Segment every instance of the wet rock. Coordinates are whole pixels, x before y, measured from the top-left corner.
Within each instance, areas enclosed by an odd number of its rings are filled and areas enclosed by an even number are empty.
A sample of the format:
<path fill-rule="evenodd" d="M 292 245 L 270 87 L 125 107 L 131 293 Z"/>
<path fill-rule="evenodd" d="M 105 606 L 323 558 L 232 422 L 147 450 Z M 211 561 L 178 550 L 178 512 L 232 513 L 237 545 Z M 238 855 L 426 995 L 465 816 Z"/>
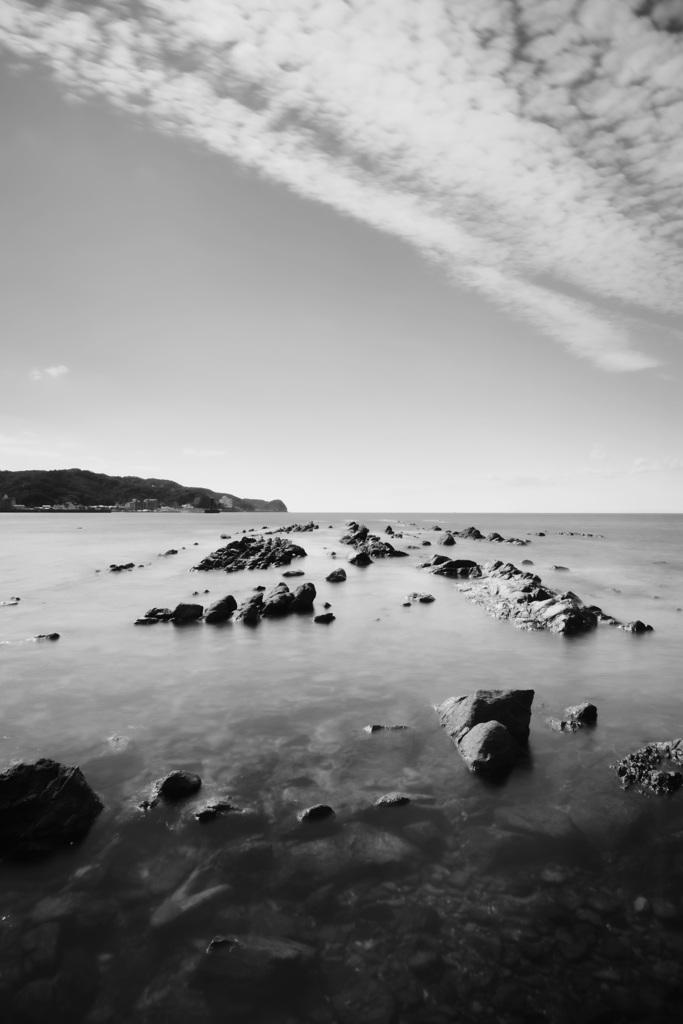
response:
<path fill-rule="evenodd" d="M 194 567 L 193 570 L 204 571 L 219 569 L 228 572 L 233 572 L 248 569 L 258 569 L 287 566 L 295 558 L 306 557 L 305 549 L 282 537 L 265 537 L 260 535 L 250 536 L 246 535 L 213 552 Z"/>
<path fill-rule="evenodd" d="M 38 634 L 31 639 L 38 640 L 46 640 L 55 641 L 60 638 L 60 634 L 56 632 L 53 632 L 45 634 Z"/>
<path fill-rule="evenodd" d="M 520 761 L 523 753 L 520 746 L 501 723 L 496 721 L 490 721 L 473 726 L 461 739 L 457 744 L 459 752 L 471 771 L 490 774 L 507 771 Z"/>
<path fill-rule="evenodd" d="M 564 715 L 565 719 L 572 720 L 582 725 L 586 725 L 595 724 L 597 720 L 597 707 L 593 704 L 589 702 L 583 702 L 577 705 L 567 707 L 564 711 Z"/>
<path fill-rule="evenodd" d="M 523 565 L 531 566 L 534 565 L 533 561 L 529 559 L 523 559 L 521 563 Z"/>
<path fill-rule="evenodd" d="M 0 772 L 0 850 L 4 855 L 43 854 L 83 838 L 103 808 L 101 800 L 88 784 L 79 768 L 66 766 L 50 759 L 43 759 L 29 764 L 16 764 Z"/>
<path fill-rule="evenodd" d="M 172 618 L 174 613 L 171 609 L 164 607 L 153 607 L 146 612 L 144 617 L 147 619 L 152 619 L 156 621 L 168 621 Z"/>
<path fill-rule="evenodd" d="M 223 883 L 194 891 L 197 887 L 201 886 L 203 873 L 201 866 L 192 871 L 188 878 L 151 914 L 150 925 L 154 929 L 166 926 L 181 917 L 229 892 L 231 887 Z"/>
<path fill-rule="evenodd" d="M 208 608 L 205 615 L 205 623 L 214 624 L 224 622 L 230 619 L 237 608 L 237 602 L 232 594 L 226 596 L 212 603 Z"/>
<path fill-rule="evenodd" d="M 496 720 L 504 725 L 514 739 L 521 744 L 527 744 L 530 731 L 529 727 L 534 691 L 517 689 L 495 690 L 480 689 L 471 694 L 449 698 L 436 708 L 443 726 L 451 738 L 457 743 L 462 735 L 478 724 Z"/>
<path fill-rule="evenodd" d="M 610 766 L 614 769 L 624 789 L 634 786 L 643 792 L 648 791 L 659 795 L 673 793 L 683 785 L 683 773 L 679 771 L 665 771 L 661 769 L 668 761 L 683 767 L 683 739 L 676 739 L 669 741 L 658 741 L 642 747 Z"/>
<path fill-rule="evenodd" d="M 168 549 L 168 550 L 164 552 L 164 556 L 170 556 L 179 554 L 177 549 Z"/>
<path fill-rule="evenodd" d="M 561 565 L 557 565 L 553 564 L 548 568 L 552 571 L 569 571 L 568 567 Z"/>
<path fill-rule="evenodd" d="M 654 631 L 652 626 L 643 622 L 640 620 L 635 620 L 622 625 L 623 624 L 618 624 L 620 628 L 627 632 L 639 634 Z"/>
<path fill-rule="evenodd" d="M 434 596 L 428 593 L 422 592 L 412 592 L 406 596 L 406 601 L 411 602 L 415 601 L 426 604 L 434 602 L 435 600 Z"/>
<path fill-rule="evenodd" d="M 440 542 L 442 546 L 452 546 L 456 544 L 455 539 L 452 534 L 446 533 Z"/>
<path fill-rule="evenodd" d="M 473 578 L 481 576 L 481 568 L 476 562 L 466 559 L 447 559 L 444 561 L 439 561 L 431 571 L 436 575 L 444 576 L 454 578 Z M 441 558 L 444 556 L 436 556 Z"/>
<path fill-rule="evenodd" d="M 236 618 L 241 621 L 246 625 L 255 625 L 259 620 L 263 603 L 263 593 L 259 590 L 245 599 L 238 608 Z"/>
<path fill-rule="evenodd" d="M 440 525 L 436 525 L 432 527 L 433 532 L 434 531 L 442 531 L 442 527 L 438 526 Z"/>
<path fill-rule="evenodd" d="M 392 725 L 372 724 L 364 727 L 364 732 L 373 733 L 381 731 L 404 731 L 408 729 L 408 727 L 404 725 Z"/>
<path fill-rule="evenodd" d="M 508 831 L 528 834 L 540 839 L 552 840 L 562 843 L 576 841 L 578 834 L 576 827 L 566 812 L 543 803 L 499 808 L 494 813 L 494 821 L 497 826 Z"/>
<path fill-rule="evenodd" d="M 114 572 L 116 573 L 128 570 L 135 568 L 135 563 L 131 562 L 124 564 L 111 564 L 109 567 L 110 572 Z"/>
<path fill-rule="evenodd" d="M 302 613 L 311 611 L 316 597 L 316 588 L 312 582 L 306 582 L 295 589 L 291 606 L 292 612 Z"/>
<path fill-rule="evenodd" d="M 335 620 L 336 616 L 330 612 L 325 613 L 321 614 L 314 617 L 313 622 L 321 624 L 328 624 Z"/>
<path fill-rule="evenodd" d="M 422 541 L 422 546 L 431 546 L 431 541 L 425 540 Z"/>
<path fill-rule="evenodd" d="M 477 540 L 483 540 L 484 538 L 483 534 L 475 527 L 469 527 L 456 534 L 464 539 Z"/>
<path fill-rule="evenodd" d="M 285 583 L 281 582 L 265 596 L 260 610 L 261 616 L 265 618 L 272 617 L 281 617 L 287 615 L 292 609 L 294 597 Z"/>
<path fill-rule="evenodd" d="M 346 571 L 342 568 L 333 571 L 326 577 L 326 581 L 335 583 L 340 582 L 346 581 L 347 577 Z"/>
<path fill-rule="evenodd" d="M 201 788 L 202 782 L 200 776 L 194 773 L 182 770 L 175 770 L 158 783 L 156 789 L 157 795 L 173 801 L 185 798 L 194 794 Z"/>
<path fill-rule="evenodd" d="M 348 563 L 361 567 L 363 567 L 372 564 L 373 560 L 366 551 L 361 550 L 348 557 Z"/>
<path fill-rule="evenodd" d="M 194 818 L 201 823 L 206 823 L 230 813 L 243 813 L 242 808 L 228 800 L 216 800 L 208 803 L 194 813 Z"/>
<path fill-rule="evenodd" d="M 199 620 L 202 616 L 204 610 L 202 604 L 186 603 L 179 603 L 173 611 L 172 620 L 175 623 L 187 623 Z"/>
<path fill-rule="evenodd" d="M 394 532 L 393 528 L 389 524 L 385 529 L 385 533 L 391 536 Z"/>
<path fill-rule="evenodd" d="M 332 606 L 331 605 L 328 601 L 323 604 L 323 608 L 328 609 Z"/>
<path fill-rule="evenodd" d="M 315 804 L 301 811 L 296 815 L 299 822 L 313 822 L 327 819 L 335 815 L 334 811 L 330 806 L 323 804 Z"/>
<path fill-rule="evenodd" d="M 289 570 L 282 573 L 283 577 L 288 578 L 299 577 L 305 574 L 304 570 Z"/>
<path fill-rule="evenodd" d="M 251 935 L 215 936 L 207 948 L 206 953 L 199 963 L 196 974 L 196 983 L 223 985 L 230 989 L 244 986 L 253 990 L 254 985 L 278 986 L 282 984 L 291 985 L 296 977 L 311 966 L 315 957 L 315 951 L 312 947 L 292 940 Z"/>
<path fill-rule="evenodd" d="M 410 798 L 407 794 L 398 792 L 390 792 L 379 797 L 375 802 L 375 807 L 393 807 L 404 806 L 410 803 Z"/>
<path fill-rule="evenodd" d="M 335 835 L 291 845 L 277 858 L 280 866 L 279 877 L 282 882 L 299 882 L 309 886 L 380 868 L 398 868 L 413 865 L 422 858 L 420 852 L 411 844 L 394 834 L 355 821 L 341 828 Z"/>

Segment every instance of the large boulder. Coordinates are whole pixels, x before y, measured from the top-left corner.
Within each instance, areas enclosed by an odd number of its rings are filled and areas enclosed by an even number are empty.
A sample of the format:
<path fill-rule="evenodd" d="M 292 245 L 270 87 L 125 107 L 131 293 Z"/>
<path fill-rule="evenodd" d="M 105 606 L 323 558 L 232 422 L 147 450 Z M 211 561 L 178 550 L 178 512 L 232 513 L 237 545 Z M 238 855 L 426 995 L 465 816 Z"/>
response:
<path fill-rule="evenodd" d="M 240 605 L 237 611 L 237 618 L 247 625 L 255 625 L 259 620 L 263 603 L 263 594 L 260 592 L 256 592 L 245 599 Z"/>
<path fill-rule="evenodd" d="M 464 559 L 447 559 L 444 561 L 440 561 L 433 570 L 434 575 L 441 575 L 454 578 L 477 578 L 481 576 L 481 569 L 479 565 L 472 560 Z"/>
<path fill-rule="evenodd" d="M 184 623 L 199 620 L 202 616 L 204 610 L 202 604 L 190 603 L 179 603 L 173 611 L 172 620 L 175 623 Z"/>
<path fill-rule="evenodd" d="M 527 743 L 530 731 L 529 726 L 534 691 L 513 689 L 499 690 L 488 690 L 480 689 L 469 695 L 449 698 L 436 708 L 442 725 L 454 741 L 459 742 L 460 736 L 478 724 L 493 721 L 499 722 L 506 727 L 513 739 L 522 745 Z"/>
<path fill-rule="evenodd" d="M 452 546 L 456 544 L 455 539 L 451 533 L 446 533 L 442 539 L 440 543 L 444 546 Z"/>
<path fill-rule="evenodd" d="M 502 772 L 511 768 L 519 761 L 523 751 L 521 746 L 512 737 L 509 731 L 499 721 L 489 721 L 476 724 L 464 734 L 457 745 L 460 754 L 471 771 L 482 773 Z"/>
<path fill-rule="evenodd" d="M 316 595 L 316 588 L 312 582 L 306 582 L 297 587 L 292 596 L 291 610 L 294 612 L 308 612 L 312 610 Z"/>
<path fill-rule="evenodd" d="M 237 603 L 235 599 L 232 595 L 228 595 L 209 605 L 205 615 L 205 622 L 210 623 L 220 623 L 228 620 L 237 608 Z"/>
<path fill-rule="evenodd" d="M 103 808 L 101 800 L 88 784 L 79 768 L 66 766 L 50 759 L 43 758 L 31 764 L 16 764 L 0 772 L 0 852 L 4 855 L 43 854 L 81 839 L 86 833 Z"/>
<path fill-rule="evenodd" d="M 280 617 L 288 614 L 292 609 L 292 605 L 294 597 L 285 583 L 281 581 L 264 599 L 260 614 L 264 617 Z"/>

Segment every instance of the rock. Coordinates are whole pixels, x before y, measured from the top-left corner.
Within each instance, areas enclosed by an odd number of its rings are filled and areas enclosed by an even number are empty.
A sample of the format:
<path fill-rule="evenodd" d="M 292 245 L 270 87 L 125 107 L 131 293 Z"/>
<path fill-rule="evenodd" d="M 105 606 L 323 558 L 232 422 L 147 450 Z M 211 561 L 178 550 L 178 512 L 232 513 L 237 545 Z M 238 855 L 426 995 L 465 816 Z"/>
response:
<path fill-rule="evenodd" d="M 520 746 L 501 723 L 496 721 L 489 721 L 474 726 L 463 736 L 457 745 L 460 754 L 471 771 L 491 774 L 507 771 L 520 760 L 523 752 Z"/>
<path fill-rule="evenodd" d="M 202 604 L 184 603 L 179 603 L 173 611 L 172 620 L 175 623 L 185 623 L 199 620 L 202 616 L 204 610 Z"/>
<path fill-rule="evenodd" d="M 260 612 L 261 616 L 265 618 L 270 617 L 280 617 L 288 614 L 292 609 L 294 597 L 285 583 L 281 582 L 268 594 L 264 597 Z"/>
<path fill-rule="evenodd" d="M 205 615 L 205 622 L 211 624 L 227 621 L 237 609 L 237 603 L 233 595 L 226 595 L 226 596 L 212 603 L 208 608 Z"/>
<path fill-rule="evenodd" d="M 499 808 L 494 811 L 494 819 L 496 826 L 509 831 L 527 834 L 540 838 L 561 842 L 576 841 L 578 833 L 572 821 L 566 812 L 548 805 L 545 801 L 544 803 Z"/>
<path fill-rule="evenodd" d="M 610 766 L 614 769 L 624 789 L 635 786 L 642 791 L 649 791 L 659 795 L 672 793 L 683 785 L 683 774 L 678 771 L 662 771 L 661 768 L 667 760 L 679 765 L 683 765 L 683 739 L 677 739 L 669 741 L 657 741 L 642 747 Z"/>
<path fill-rule="evenodd" d="M 204 571 L 219 569 L 229 572 L 251 569 L 288 566 L 294 558 L 306 557 L 306 553 L 303 548 L 282 537 L 265 537 L 260 535 L 250 536 L 245 535 L 210 554 L 194 567 L 193 570 Z"/>
<path fill-rule="evenodd" d="M 464 559 L 447 560 L 435 563 L 435 567 L 431 570 L 433 574 L 456 578 L 475 578 L 481 576 L 482 572 L 480 567 L 475 561 Z"/>
<path fill-rule="evenodd" d="M 312 947 L 289 939 L 264 937 L 251 935 L 216 936 L 210 943 L 197 969 L 196 978 L 201 984 L 224 984 L 229 991 L 245 986 L 249 992 L 253 992 L 253 986 L 265 986 L 269 988 L 293 984 L 297 975 L 306 970 L 314 961 L 315 951 Z"/>
<path fill-rule="evenodd" d="M 433 532 L 434 531 L 442 531 L 442 527 L 438 526 L 440 525 L 436 525 L 432 527 Z"/>
<path fill-rule="evenodd" d="M 636 620 L 619 626 L 622 629 L 627 632 L 635 633 L 639 634 L 647 632 L 653 631 L 653 627 L 651 625 L 647 625 L 640 620 Z"/>
<path fill-rule="evenodd" d="M 290 845 L 278 859 L 280 866 L 280 881 L 299 881 L 307 887 L 329 881 L 335 882 L 349 875 L 357 877 L 358 873 L 375 869 L 413 865 L 421 858 L 420 852 L 409 843 L 392 833 L 357 822 L 353 822 L 341 828 L 337 833 L 322 838 Z"/>
<path fill-rule="evenodd" d="M 236 617 L 246 625 L 255 625 L 259 620 L 263 603 L 263 593 L 259 590 L 246 598 L 238 608 Z"/>
<path fill-rule="evenodd" d="M 431 541 L 427 540 L 423 540 L 422 542 L 422 546 L 431 546 Z"/>
<path fill-rule="evenodd" d="M 298 577 L 306 574 L 305 573 L 304 570 L 289 570 L 282 573 L 283 577 L 288 578 Z"/>
<path fill-rule="evenodd" d="M 406 794 L 397 792 L 390 792 L 379 797 L 375 802 L 375 807 L 394 807 L 407 805 L 410 801 L 410 797 Z"/>
<path fill-rule="evenodd" d="M 553 564 L 548 568 L 552 571 L 569 571 L 568 567 L 560 565 L 557 565 Z"/>
<path fill-rule="evenodd" d="M 297 587 L 293 594 L 293 598 L 291 608 L 292 611 L 302 613 L 311 611 L 316 597 L 316 588 L 312 582 L 307 582 Z"/>
<path fill-rule="evenodd" d="M 327 612 L 322 614 L 315 616 L 313 620 L 315 623 L 324 624 L 328 624 L 335 620 L 335 616 L 332 612 Z"/>
<path fill-rule="evenodd" d="M 322 605 L 325 609 L 329 609 L 331 606 L 332 605 L 328 602 L 326 602 Z"/>
<path fill-rule="evenodd" d="M 103 808 L 101 800 L 88 784 L 78 767 L 68 767 L 50 759 L 44 758 L 30 764 L 22 763 L 11 766 L 0 773 L 0 851 L 3 855 L 42 854 L 82 839 Z"/>
<path fill-rule="evenodd" d="M 202 905 L 213 900 L 217 897 L 230 891 L 230 886 L 226 884 L 221 884 L 204 889 L 197 892 L 191 892 L 195 885 L 202 875 L 202 866 L 194 869 L 188 877 L 152 914 L 150 920 L 151 927 L 155 929 L 166 925 Z"/>
<path fill-rule="evenodd" d="M 301 811 L 296 815 L 299 822 L 312 822 L 327 819 L 335 815 L 334 811 L 330 806 L 323 804 L 315 804 Z"/>
<path fill-rule="evenodd" d="M 173 801 L 181 799 L 192 795 L 198 791 L 201 787 L 202 783 L 200 776 L 195 773 L 179 770 L 175 770 L 158 783 L 156 789 L 158 796 L 162 796 L 166 799 Z"/>
<path fill-rule="evenodd" d="M 534 690 L 509 689 L 503 690 L 476 690 L 473 694 L 449 698 L 436 708 L 443 726 L 451 738 L 457 743 L 461 735 L 478 724 L 493 721 L 502 723 L 518 743 L 523 745 L 527 743 L 529 735 L 529 726 Z"/>
<path fill-rule="evenodd" d="M 385 529 L 385 533 L 391 536 L 394 532 L 393 528 L 389 524 Z"/>
<path fill-rule="evenodd" d="M 53 632 L 45 634 L 39 634 L 31 639 L 38 640 L 46 640 L 55 641 L 60 638 L 60 634 L 56 632 Z"/>
<path fill-rule="evenodd" d="M 520 564 L 529 566 L 534 565 L 533 561 L 529 559 L 524 559 Z"/>
<path fill-rule="evenodd" d="M 353 555 L 349 556 L 348 561 L 351 564 L 362 567 L 372 564 L 373 560 L 366 551 L 360 550 Z"/>
<path fill-rule="evenodd" d="M 408 727 L 404 725 L 388 725 L 372 724 L 364 727 L 364 732 L 373 733 L 381 731 L 404 731 L 408 729 Z"/>
<path fill-rule="evenodd" d="M 347 575 L 343 567 L 333 571 L 326 577 L 326 581 L 335 583 L 342 582 L 347 580 Z"/>
<path fill-rule="evenodd" d="M 475 527 L 469 527 L 459 532 L 458 536 L 465 539 L 479 540 L 483 540 L 484 538 L 483 534 Z"/>
<path fill-rule="evenodd" d="M 221 800 L 208 803 L 203 807 L 194 813 L 194 818 L 201 823 L 206 823 L 214 820 L 217 818 L 230 813 L 243 813 L 242 809 L 228 800 L 220 801 Z"/>
<path fill-rule="evenodd" d="M 456 544 L 455 539 L 452 534 L 446 533 L 440 542 L 442 546 L 452 546 Z"/>
<path fill-rule="evenodd" d="M 157 621 L 169 621 L 173 616 L 173 611 L 168 608 L 154 607 L 145 612 L 145 618 L 153 619 Z"/>
<path fill-rule="evenodd" d="M 582 725 L 595 724 L 597 720 L 597 708 L 594 704 L 587 702 L 565 708 L 564 713 L 565 719 L 572 720 Z"/>
<path fill-rule="evenodd" d="M 417 601 L 420 603 L 431 603 L 435 601 L 434 596 L 428 593 L 420 592 L 412 592 L 405 597 L 407 602 Z"/>
<path fill-rule="evenodd" d="M 362 974 L 347 967 L 340 966 L 327 971 L 328 985 L 332 993 L 330 998 L 335 1020 L 340 1024 L 392 1024 L 396 1019 L 396 996 L 368 974 Z"/>
<path fill-rule="evenodd" d="M 168 550 L 164 552 L 164 556 L 178 555 L 178 550 L 176 549 L 168 549 Z"/>

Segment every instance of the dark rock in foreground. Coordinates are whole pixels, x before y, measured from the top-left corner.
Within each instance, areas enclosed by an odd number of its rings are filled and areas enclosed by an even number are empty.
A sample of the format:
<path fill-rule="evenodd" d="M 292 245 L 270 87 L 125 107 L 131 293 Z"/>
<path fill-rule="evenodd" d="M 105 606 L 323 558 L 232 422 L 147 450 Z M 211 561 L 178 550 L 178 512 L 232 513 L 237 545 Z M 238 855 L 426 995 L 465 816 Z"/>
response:
<path fill-rule="evenodd" d="M 188 603 L 180 603 L 174 608 L 171 620 L 175 623 L 184 623 L 199 620 L 203 615 L 204 610 L 202 604 Z"/>
<path fill-rule="evenodd" d="M 69 767 L 49 759 L 40 759 L 34 763 L 13 765 L 0 773 L 0 851 L 4 855 L 43 854 L 81 839 L 86 833 L 103 808 L 102 802 L 88 784 L 78 767 Z"/>
<path fill-rule="evenodd" d="M 321 624 L 328 624 L 335 620 L 335 616 L 332 612 L 328 612 L 315 616 L 313 622 Z"/>
<path fill-rule="evenodd" d="M 335 583 L 339 582 L 343 582 L 347 580 L 347 576 L 346 572 L 343 568 L 339 568 L 330 573 L 326 578 L 326 581 Z"/>
<path fill-rule="evenodd" d="M 439 715 L 441 723 L 455 744 L 469 768 L 474 772 L 495 773 L 508 770 L 524 756 L 529 734 L 529 724 L 534 690 L 477 690 L 473 694 L 449 698 L 435 709 Z"/>
<path fill-rule="evenodd" d="M 157 784 L 156 790 L 158 795 L 173 801 L 181 799 L 194 794 L 201 788 L 202 782 L 200 776 L 194 773 L 181 770 L 177 770 L 172 772 Z"/>
<path fill-rule="evenodd" d="M 306 553 L 304 549 L 285 538 L 279 537 L 244 536 L 213 552 L 192 569 L 206 571 L 216 569 L 232 572 L 248 569 L 262 569 L 289 565 L 294 558 L 305 557 Z"/>

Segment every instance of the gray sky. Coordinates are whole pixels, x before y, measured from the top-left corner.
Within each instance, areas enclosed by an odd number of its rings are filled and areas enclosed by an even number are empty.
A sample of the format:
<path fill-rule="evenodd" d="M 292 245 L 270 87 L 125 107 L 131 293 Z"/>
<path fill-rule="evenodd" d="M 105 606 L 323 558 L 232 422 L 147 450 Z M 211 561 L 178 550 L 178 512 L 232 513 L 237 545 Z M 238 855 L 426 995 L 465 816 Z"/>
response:
<path fill-rule="evenodd" d="M 78 466 L 108 473 L 160 476 L 248 496 L 282 499 L 295 509 L 562 511 L 683 511 L 683 290 L 683 1 L 671 0 L 161 0 L 53 3 L 3 0 L 0 11 L 0 200 L 4 386 L 0 414 L 0 467 L 18 469 Z"/>

